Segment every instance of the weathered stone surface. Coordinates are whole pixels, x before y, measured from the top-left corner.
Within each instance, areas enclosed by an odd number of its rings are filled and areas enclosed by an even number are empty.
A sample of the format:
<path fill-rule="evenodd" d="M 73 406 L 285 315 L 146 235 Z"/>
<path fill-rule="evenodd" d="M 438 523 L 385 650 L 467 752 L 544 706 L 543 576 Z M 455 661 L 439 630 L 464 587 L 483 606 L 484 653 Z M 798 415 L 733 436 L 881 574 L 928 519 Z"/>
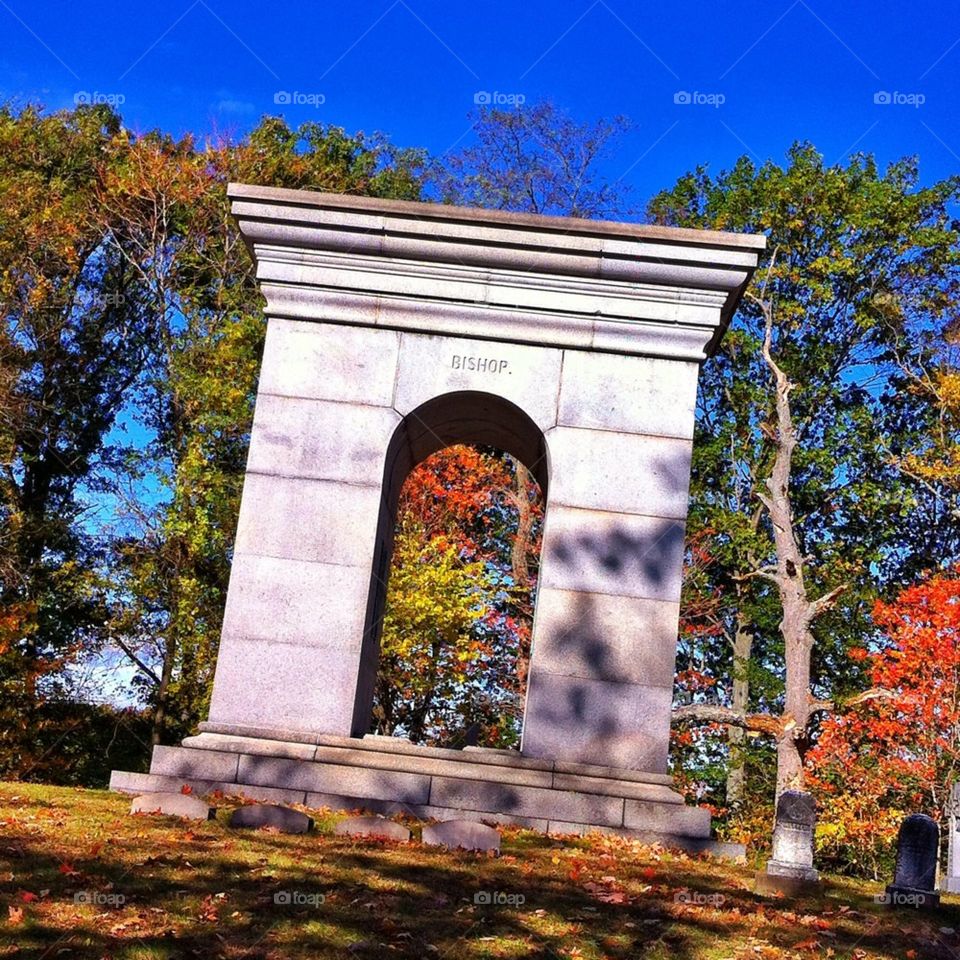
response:
<path fill-rule="evenodd" d="M 546 437 L 551 457 L 551 503 L 595 510 L 685 519 L 687 512 L 692 446 L 690 440 L 560 426 L 547 431 Z"/>
<path fill-rule="evenodd" d="M 370 566 L 381 501 L 380 488 L 343 482 L 264 475 L 248 472 L 245 479 L 243 501 L 238 523 L 235 549 L 237 554 L 319 562 L 349 566 Z"/>
<path fill-rule="evenodd" d="M 641 831 L 653 832 L 702 838 L 710 838 L 711 818 L 710 811 L 705 808 L 686 805 L 666 804 L 637 799 L 629 799 L 625 801 L 624 816 L 624 826 Z"/>
<path fill-rule="evenodd" d="M 423 844 L 442 846 L 447 848 L 500 853 L 500 836 L 498 831 L 484 824 L 469 820 L 452 820 L 425 826 L 422 832 Z"/>
<path fill-rule="evenodd" d="M 243 753 L 307 760 L 313 760 L 317 748 L 310 744 L 244 736 L 227 735 L 210 732 L 205 732 L 198 735 L 184 738 L 182 747 L 198 750 L 227 752 L 236 754 Z"/>
<path fill-rule="evenodd" d="M 672 697 L 672 688 L 555 675 L 539 669 L 535 659 L 529 677 L 525 709 L 522 749 L 525 754 L 576 763 L 593 763 L 660 773 L 666 773 L 669 735 L 669 713 Z"/>
<path fill-rule="evenodd" d="M 355 667 L 341 650 L 339 657 L 334 650 L 309 644 L 275 643 L 263 638 L 246 638 L 225 634 L 221 640 L 210 712 L 213 722 L 242 724 L 251 718 L 251 704 L 256 704 L 257 719 L 274 728 L 286 728 L 293 733 L 300 728 L 308 735 L 321 725 L 332 733 L 350 735 L 350 712 L 347 707 L 352 708 L 357 681 Z"/>
<path fill-rule="evenodd" d="M 235 754 L 210 750 L 201 752 L 185 748 L 158 745 L 154 747 L 150 768 L 151 774 L 189 779 L 196 778 L 226 782 L 236 782 L 238 758 Z"/>
<path fill-rule="evenodd" d="M 567 350 L 565 354 L 559 405 L 559 423 L 563 425 L 687 439 L 692 439 L 699 367 L 696 363 L 662 359 L 618 356 L 614 354 Z"/>
<path fill-rule="evenodd" d="M 337 764 L 309 763 L 293 760 L 241 755 L 238 778 L 244 783 L 276 785 L 316 793 L 338 794 L 351 797 L 366 797 L 406 803 L 427 803 L 430 792 L 430 778 L 423 775 L 372 769 Z"/>
<path fill-rule="evenodd" d="M 619 826 L 623 823 L 623 799 L 609 796 L 584 794 L 474 780 L 462 780 L 434 776 L 430 794 L 430 805 L 448 808 L 503 813 L 516 816 L 589 822 L 602 825 Z"/>
<path fill-rule="evenodd" d="M 392 408 L 282 397 L 260 394 L 257 400 L 247 465 L 249 471 L 262 474 L 332 480 L 379 486 L 382 479 L 384 451 L 401 418 Z"/>
<path fill-rule="evenodd" d="M 547 508 L 540 583 L 544 587 L 580 592 L 665 600 L 678 603 L 680 594 L 684 523 L 678 520 L 578 509 L 558 505 Z"/>
<path fill-rule="evenodd" d="M 482 340 L 441 337 L 402 333 L 395 407 L 404 416 L 423 403 L 445 393 L 466 390 L 492 392 L 514 403 L 527 413 L 543 431 L 557 423 L 557 397 L 559 389 L 562 351 Z"/>
<path fill-rule="evenodd" d="M 204 820 L 213 819 L 216 814 L 216 808 L 194 796 L 181 793 L 158 792 L 145 794 L 134 798 L 131 807 L 131 814 L 147 813 L 152 814 L 161 814 L 185 819 Z"/>
<path fill-rule="evenodd" d="M 314 826 L 314 820 L 302 812 L 286 807 L 269 804 L 254 804 L 238 807 L 231 815 L 229 825 L 235 828 L 250 828 L 254 829 L 269 828 L 275 829 L 283 833 L 300 834 L 309 832 Z"/>
<path fill-rule="evenodd" d="M 344 836 L 355 836 L 370 837 L 393 840 L 403 842 L 409 841 L 411 837 L 411 830 L 393 821 L 381 817 L 371 816 L 355 816 L 339 821 L 334 828 L 334 834 Z"/>
<path fill-rule="evenodd" d="M 772 856 L 765 866 L 765 878 L 758 874 L 757 891 L 763 893 L 781 892 L 791 896 L 807 895 L 819 881 L 819 876 L 813 865 L 814 838 L 816 818 L 816 801 L 810 793 L 789 790 L 782 793 L 777 802 L 774 831 Z"/>
<path fill-rule="evenodd" d="M 369 587 L 369 570 L 364 568 L 243 554 L 234 558 L 230 583 L 231 602 L 226 613 L 223 628 L 225 635 L 305 647 L 341 649 L 347 643 L 357 650 L 364 619 L 364 608 Z M 262 669 L 273 665 L 265 657 L 261 662 Z"/>
<path fill-rule="evenodd" d="M 621 683 L 639 683 L 656 686 L 671 686 L 673 682 L 679 613 L 679 604 L 675 602 L 561 590 L 542 586 L 538 591 L 535 627 L 536 667 L 552 674 L 583 677 Z"/>
<path fill-rule="evenodd" d="M 399 333 L 392 331 L 325 323 L 297 321 L 273 317 L 269 320 L 259 382 L 259 391 L 265 394 L 386 406 L 392 406 L 394 384 L 399 346 Z"/>

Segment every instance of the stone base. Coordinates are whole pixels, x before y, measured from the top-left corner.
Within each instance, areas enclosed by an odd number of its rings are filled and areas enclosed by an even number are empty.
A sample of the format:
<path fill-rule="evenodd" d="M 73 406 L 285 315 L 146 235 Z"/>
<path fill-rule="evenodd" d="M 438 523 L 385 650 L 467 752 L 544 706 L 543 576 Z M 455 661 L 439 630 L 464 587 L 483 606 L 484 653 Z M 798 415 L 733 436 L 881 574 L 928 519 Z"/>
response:
<path fill-rule="evenodd" d="M 799 866 L 771 860 L 766 863 L 765 869 L 756 873 L 755 891 L 762 895 L 781 895 L 791 898 L 819 895 L 822 891 L 818 873 L 813 867 Z"/>
<path fill-rule="evenodd" d="M 960 893 L 960 876 L 956 877 L 951 877 L 947 876 L 942 882 L 942 887 L 944 892 L 953 893 Z"/>
<path fill-rule="evenodd" d="M 548 834 L 613 833 L 695 852 L 734 858 L 745 854 L 743 845 L 717 842 L 710 838 L 710 812 L 704 808 L 686 806 L 667 775 L 522 757 L 514 751 L 467 747 L 461 750 L 422 747 L 396 738 L 373 736 L 349 738 L 320 735 L 308 740 L 303 734 L 277 735 L 284 732 L 203 724 L 201 735 L 186 738 L 180 747 L 155 746 L 149 774 L 113 771 L 109 788 L 124 793 L 179 789 L 186 782 L 199 794 L 216 791 L 262 801 L 351 810 L 360 809 L 387 816 L 401 812 L 420 818 L 482 820 L 525 827 Z"/>
<path fill-rule="evenodd" d="M 904 909 L 931 910 L 937 909 L 940 904 L 939 892 L 898 886 L 891 884 L 886 887 L 886 902 L 889 907 Z"/>

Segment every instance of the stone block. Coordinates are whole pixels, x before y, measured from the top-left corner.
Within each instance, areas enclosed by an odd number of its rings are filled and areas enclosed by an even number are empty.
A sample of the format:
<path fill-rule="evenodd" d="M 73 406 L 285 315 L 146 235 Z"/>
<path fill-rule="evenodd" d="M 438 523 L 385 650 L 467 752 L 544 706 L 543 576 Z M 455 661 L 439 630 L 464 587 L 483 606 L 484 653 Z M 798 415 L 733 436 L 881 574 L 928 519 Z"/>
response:
<path fill-rule="evenodd" d="M 411 830 L 393 821 L 381 817 L 371 816 L 355 816 L 339 821 L 334 828 L 334 834 L 341 836 L 367 837 L 404 842 L 408 842 L 411 837 Z"/>
<path fill-rule="evenodd" d="M 338 656 L 349 656 L 348 651 L 359 648 L 370 582 L 370 570 L 367 566 L 357 567 L 251 555 L 236 555 L 233 562 L 223 628 L 224 636 L 263 640 L 281 644 L 295 644 L 298 648 L 317 647 L 337 652 Z"/>
<path fill-rule="evenodd" d="M 339 482 L 264 475 L 248 472 L 245 478 L 235 546 L 235 554 L 318 562 L 347 566 L 371 566 L 381 503 L 379 488 Z"/>
<path fill-rule="evenodd" d="M 349 736 L 356 681 L 356 661 L 351 662 L 348 649 L 337 651 L 326 648 L 225 635 L 221 640 L 210 710 L 211 721 L 224 724 L 241 723 L 252 719 L 251 705 L 256 705 L 256 718 L 264 724 L 294 732 L 299 727 L 307 736 L 318 729 Z"/>
<path fill-rule="evenodd" d="M 535 669 L 555 674 L 670 687 L 673 681 L 680 604 L 669 601 L 560 590 L 542 586 L 538 592 L 534 627 L 533 658 Z"/>
<path fill-rule="evenodd" d="M 523 731 L 522 748 L 525 755 L 548 757 L 567 762 L 594 763 L 660 773 L 666 773 L 672 688 L 613 682 L 555 675 L 537 669 L 535 663 L 529 678 Z M 558 818 L 575 820 L 588 819 L 580 817 Z"/>
<path fill-rule="evenodd" d="M 624 800 L 614 797 L 571 793 L 542 788 L 503 784 L 488 781 L 464 780 L 442 777 L 433 777 L 429 801 L 431 806 L 468 810 L 497 812 L 515 816 L 589 822 L 612 826 L 622 826 Z"/>
<path fill-rule="evenodd" d="M 684 520 L 687 514 L 692 443 L 683 439 L 560 426 L 546 433 L 551 465 L 550 490 L 551 503 L 586 509 L 672 518 Z"/>
<path fill-rule="evenodd" d="M 306 760 L 313 760 L 316 752 L 315 746 L 305 743 L 256 738 L 252 736 L 237 736 L 207 732 L 183 739 L 182 746 L 196 750 L 221 751 L 235 754 L 246 753 Z"/>
<path fill-rule="evenodd" d="M 188 780 L 197 778 L 212 781 L 235 782 L 238 765 L 238 755 L 210 750 L 197 751 L 188 748 L 158 745 L 153 748 L 150 770 L 151 774 L 181 778 Z"/>
<path fill-rule="evenodd" d="M 681 438 L 691 440 L 693 436 L 699 365 L 693 362 L 567 350 L 565 354 L 559 402 L 558 421 L 561 425 Z"/>
<path fill-rule="evenodd" d="M 395 406 L 403 416 L 427 401 L 443 394 L 459 391 L 480 391 L 494 393 L 517 405 L 544 431 L 556 424 L 562 351 L 472 339 L 402 333 Z"/>
<path fill-rule="evenodd" d="M 216 808 L 194 796 L 181 793 L 156 792 L 138 796 L 132 801 L 131 814 L 159 814 L 194 820 L 209 820 L 215 818 Z"/>
<path fill-rule="evenodd" d="M 624 826 L 633 829 L 702 838 L 710 838 L 711 816 L 709 809 L 686 805 L 655 803 L 638 799 L 628 799 L 625 804 L 624 815 Z"/>
<path fill-rule="evenodd" d="M 306 796 L 305 805 L 313 809 L 328 809 L 334 811 L 363 811 L 372 815 L 388 817 L 400 814 L 423 818 L 430 815 L 428 806 L 424 804 L 413 804 L 390 800 L 366 798 L 334 793 L 308 792 Z"/>
<path fill-rule="evenodd" d="M 230 817 L 229 826 L 235 828 L 250 828 L 254 829 L 271 828 L 283 833 L 294 834 L 304 834 L 313 829 L 314 821 L 304 813 L 287 807 L 269 804 L 253 804 L 237 808 Z"/>
<path fill-rule="evenodd" d="M 546 515 L 540 583 L 541 587 L 679 602 L 685 525 L 679 520 L 577 509 L 557 505 L 548 507 Z"/>
<path fill-rule="evenodd" d="M 425 845 L 442 846 L 449 849 L 463 849 L 471 851 L 500 853 L 500 834 L 496 829 L 472 820 L 458 819 L 424 826 L 422 833 L 422 840 Z"/>
<path fill-rule="evenodd" d="M 333 764 L 311 763 L 286 759 L 241 755 L 238 778 L 243 783 L 264 784 L 292 789 L 302 789 L 310 793 L 319 793 L 395 801 L 401 803 L 428 803 L 430 788 L 430 778 L 422 775 Z"/>
<path fill-rule="evenodd" d="M 552 787 L 557 790 L 606 795 L 653 802 L 659 805 L 682 806 L 682 797 L 666 785 L 589 777 L 559 773 L 554 773 Z"/>
<path fill-rule="evenodd" d="M 382 483 L 385 450 L 401 417 L 391 408 L 284 397 L 260 394 L 257 400 L 247 465 L 248 471 L 270 475 L 290 476 L 378 486 Z"/>
<path fill-rule="evenodd" d="M 270 318 L 268 326 L 259 382 L 260 393 L 283 396 L 389 406 L 392 402 L 400 335 L 395 331 L 275 318 Z"/>
<path fill-rule="evenodd" d="M 622 781 L 663 785 L 672 788 L 673 784 L 673 777 L 669 774 L 637 770 L 586 763 L 580 763 L 558 760 L 554 764 L 555 773 L 595 778 L 608 779 Z M 679 793 L 673 793 L 677 799 L 673 802 L 682 803 L 683 799 Z"/>

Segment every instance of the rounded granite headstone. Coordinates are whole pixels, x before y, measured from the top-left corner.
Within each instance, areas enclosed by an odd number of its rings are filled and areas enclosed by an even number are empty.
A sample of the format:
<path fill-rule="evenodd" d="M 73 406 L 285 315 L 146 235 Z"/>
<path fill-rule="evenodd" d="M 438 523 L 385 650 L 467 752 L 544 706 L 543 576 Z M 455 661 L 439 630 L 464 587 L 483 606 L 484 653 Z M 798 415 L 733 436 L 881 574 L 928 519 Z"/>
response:
<path fill-rule="evenodd" d="M 443 846 L 450 849 L 463 849 L 475 851 L 491 851 L 498 854 L 500 850 L 500 836 L 498 831 L 482 823 L 466 820 L 452 820 L 426 826 L 422 830 L 422 840 L 424 844 Z"/>
<path fill-rule="evenodd" d="M 238 807 L 231 816 L 229 826 L 236 828 L 273 828 L 283 833 L 296 834 L 308 833 L 313 827 L 314 821 L 310 817 L 299 811 L 282 806 L 266 804 L 254 804 Z"/>
<path fill-rule="evenodd" d="M 411 831 L 399 824 L 381 817 L 371 816 L 355 816 L 339 821 L 334 828 L 334 835 L 386 839 L 404 842 L 411 840 Z"/>
<path fill-rule="evenodd" d="M 216 808 L 194 796 L 188 794 L 168 792 L 158 792 L 141 795 L 133 799 L 131 809 L 131 814 L 145 813 L 167 815 L 188 819 L 205 820 L 214 818 L 216 814 Z"/>
<path fill-rule="evenodd" d="M 939 845 L 939 829 L 934 819 L 922 814 L 914 814 L 907 817 L 901 825 L 898 836 L 895 872 L 893 887 L 901 889 L 924 891 L 931 891 L 935 890 Z"/>

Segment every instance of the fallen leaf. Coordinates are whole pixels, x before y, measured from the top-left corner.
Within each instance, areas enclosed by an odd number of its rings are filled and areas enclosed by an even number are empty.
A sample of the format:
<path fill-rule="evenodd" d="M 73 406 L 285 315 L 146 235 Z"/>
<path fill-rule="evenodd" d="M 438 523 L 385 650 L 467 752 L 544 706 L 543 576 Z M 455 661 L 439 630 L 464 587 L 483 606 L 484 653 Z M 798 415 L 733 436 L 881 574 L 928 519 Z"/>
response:
<path fill-rule="evenodd" d="M 19 907 L 9 906 L 8 909 L 8 922 L 12 925 L 18 925 L 23 922 L 24 913 L 23 909 Z"/>

